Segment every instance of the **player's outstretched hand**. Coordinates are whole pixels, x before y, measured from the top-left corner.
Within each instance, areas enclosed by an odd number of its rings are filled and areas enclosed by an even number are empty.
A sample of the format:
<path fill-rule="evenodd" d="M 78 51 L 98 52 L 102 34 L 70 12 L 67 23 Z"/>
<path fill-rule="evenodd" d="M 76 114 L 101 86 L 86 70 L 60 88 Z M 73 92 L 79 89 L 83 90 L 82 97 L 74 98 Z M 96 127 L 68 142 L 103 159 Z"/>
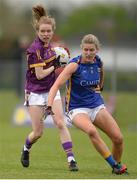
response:
<path fill-rule="evenodd" d="M 52 115 L 54 115 L 53 110 L 52 112 L 52 107 L 50 106 L 46 106 L 45 109 L 45 116 Z"/>

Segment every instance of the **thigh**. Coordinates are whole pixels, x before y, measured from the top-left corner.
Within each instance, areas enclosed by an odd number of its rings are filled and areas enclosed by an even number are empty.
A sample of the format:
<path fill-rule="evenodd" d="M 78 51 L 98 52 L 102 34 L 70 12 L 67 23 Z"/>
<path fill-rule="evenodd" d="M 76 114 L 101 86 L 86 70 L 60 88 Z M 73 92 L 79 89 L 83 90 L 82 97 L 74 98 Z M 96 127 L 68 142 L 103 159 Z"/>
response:
<path fill-rule="evenodd" d="M 106 133 L 111 139 L 121 135 L 121 132 L 119 127 L 115 120 L 109 112 L 105 109 L 101 109 L 98 113 L 94 122 L 95 125 L 100 129 Z"/>
<path fill-rule="evenodd" d="M 88 114 L 84 113 L 80 113 L 76 115 L 75 115 L 72 121 L 75 126 L 80 129 L 86 133 L 89 133 L 90 130 L 96 130 L 95 126 L 93 125 L 90 119 Z"/>
<path fill-rule="evenodd" d="M 36 129 L 36 131 L 42 128 L 43 128 L 43 122 L 42 117 L 43 119 L 44 111 L 43 106 L 30 106 L 29 105 L 28 110 L 32 123 L 32 127 L 35 132 Z"/>

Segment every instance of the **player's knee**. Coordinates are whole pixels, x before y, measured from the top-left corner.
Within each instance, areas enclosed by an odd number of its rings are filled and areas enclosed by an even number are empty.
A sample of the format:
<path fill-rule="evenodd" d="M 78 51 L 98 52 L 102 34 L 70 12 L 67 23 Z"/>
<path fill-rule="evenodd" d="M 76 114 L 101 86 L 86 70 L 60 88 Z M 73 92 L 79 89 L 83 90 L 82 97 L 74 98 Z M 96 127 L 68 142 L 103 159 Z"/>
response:
<path fill-rule="evenodd" d="M 63 121 L 61 120 L 57 120 L 55 123 L 57 128 L 62 129 L 63 129 L 65 125 Z"/>
<path fill-rule="evenodd" d="M 96 129 L 89 128 L 87 131 L 88 136 L 92 138 L 95 137 L 96 137 L 97 133 Z"/>
<path fill-rule="evenodd" d="M 63 129 L 65 125 L 64 118 L 62 115 L 56 115 L 54 119 L 54 122 L 57 128 L 62 129 Z"/>
<path fill-rule="evenodd" d="M 121 134 L 118 135 L 113 138 L 114 145 L 115 144 L 119 145 L 123 144 L 123 135 Z"/>

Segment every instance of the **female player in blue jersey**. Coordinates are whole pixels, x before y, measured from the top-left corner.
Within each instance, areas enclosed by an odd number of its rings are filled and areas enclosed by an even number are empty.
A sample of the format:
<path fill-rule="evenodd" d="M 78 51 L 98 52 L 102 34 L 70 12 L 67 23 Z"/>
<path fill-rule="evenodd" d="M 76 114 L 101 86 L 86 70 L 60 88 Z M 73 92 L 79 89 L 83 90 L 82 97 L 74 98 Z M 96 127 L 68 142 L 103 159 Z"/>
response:
<path fill-rule="evenodd" d="M 72 59 L 59 76 L 54 84 L 50 90 L 48 98 L 48 106 L 45 110 L 52 114 L 53 101 L 55 96 L 61 85 L 67 81 L 66 94 L 66 110 L 71 122 L 77 127 L 86 133 L 89 137 L 96 149 L 104 158 L 109 164 L 112 168 L 112 172 L 116 174 L 120 174 L 127 173 L 127 169 L 126 166 L 121 164 L 121 158 L 123 150 L 123 137 L 121 133 L 120 129 L 114 119 L 105 107 L 103 98 L 101 95 L 101 91 L 103 88 L 103 64 L 100 58 L 97 54 L 100 44 L 98 38 L 92 34 L 88 34 L 83 37 L 81 45 L 82 50 L 82 54 Z M 108 135 L 112 141 L 113 145 L 112 155 L 105 143 L 101 138 L 96 128 L 97 127 L 99 128 Z"/>
<path fill-rule="evenodd" d="M 54 83 L 56 78 L 55 75 L 55 70 L 59 65 L 59 58 L 56 59 L 56 55 L 52 45 L 51 46 L 51 41 L 54 33 L 55 27 L 55 22 L 54 18 L 49 17 L 45 9 L 41 6 L 37 5 L 32 8 L 33 15 L 34 19 L 34 27 L 36 31 L 36 38 L 27 50 L 27 57 L 28 69 L 26 75 L 26 84 L 25 88 L 26 96 L 26 103 L 32 122 L 32 130 L 27 137 L 25 143 L 23 147 L 21 158 L 21 162 L 24 167 L 29 167 L 29 158 L 30 150 L 33 144 L 42 136 L 44 128 L 43 116 L 44 114 L 44 107 L 47 102 L 48 93 L 51 87 Z M 70 171 L 76 171 L 78 170 L 74 156 L 72 150 L 72 143 L 70 135 L 64 121 L 63 110 L 61 101 L 60 92 L 58 92 L 53 103 L 53 107 L 55 114 L 53 117 L 53 119 L 59 131 L 62 146 L 67 155 L 67 159 L 69 166 Z"/>

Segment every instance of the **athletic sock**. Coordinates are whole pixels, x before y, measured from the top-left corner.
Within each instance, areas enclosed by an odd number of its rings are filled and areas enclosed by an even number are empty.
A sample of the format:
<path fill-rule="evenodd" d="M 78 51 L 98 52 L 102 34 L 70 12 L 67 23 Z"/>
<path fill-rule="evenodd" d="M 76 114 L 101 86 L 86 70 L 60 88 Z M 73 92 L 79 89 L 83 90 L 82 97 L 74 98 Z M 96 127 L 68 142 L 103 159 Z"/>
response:
<path fill-rule="evenodd" d="M 30 150 L 33 143 L 32 144 L 28 138 L 27 137 L 25 143 L 24 147 L 24 151 L 29 151 Z"/>
<path fill-rule="evenodd" d="M 112 155 L 110 155 L 106 158 L 105 159 L 112 168 L 118 166 L 118 164 L 114 159 Z"/>
<path fill-rule="evenodd" d="M 75 161 L 73 152 L 72 151 L 72 142 L 70 141 L 63 143 L 62 146 L 64 150 L 65 151 L 67 156 L 68 162 L 71 162 L 72 160 Z"/>

